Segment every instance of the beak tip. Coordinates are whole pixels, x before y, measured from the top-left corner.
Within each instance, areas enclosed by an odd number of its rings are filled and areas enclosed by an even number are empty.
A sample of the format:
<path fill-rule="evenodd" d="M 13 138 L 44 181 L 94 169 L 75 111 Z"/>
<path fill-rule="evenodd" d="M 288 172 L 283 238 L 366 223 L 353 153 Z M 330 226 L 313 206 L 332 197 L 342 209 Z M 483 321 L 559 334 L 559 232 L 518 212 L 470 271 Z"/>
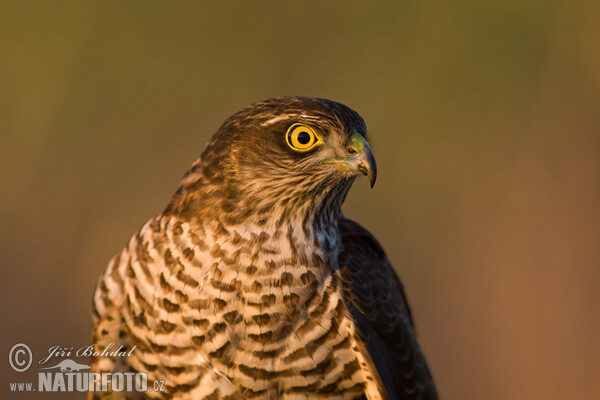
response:
<path fill-rule="evenodd" d="M 371 190 L 374 187 L 377 179 L 377 173 L 376 169 L 368 176 L 369 178 Z"/>
<path fill-rule="evenodd" d="M 366 174 L 369 179 L 371 189 L 373 189 L 377 179 L 377 165 L 374 158 L 371 152 L 371 157 L 368 168 L 367 169 L 367 174 Z"/>

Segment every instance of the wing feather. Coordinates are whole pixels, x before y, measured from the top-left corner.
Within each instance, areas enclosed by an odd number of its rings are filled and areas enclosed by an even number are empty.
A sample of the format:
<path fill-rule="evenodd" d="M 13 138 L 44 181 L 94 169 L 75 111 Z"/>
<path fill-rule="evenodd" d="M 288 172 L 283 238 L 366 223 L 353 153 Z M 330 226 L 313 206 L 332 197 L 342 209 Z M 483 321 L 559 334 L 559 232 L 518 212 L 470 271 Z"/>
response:
<path fill-rule="evenodd" d="M 389 398 L 406 400 L 413 399 L 429 400 L 438 398 L 435 386 L 424 357 L 416 340 L 412 318 L 401 282 L 389 262 L 381 246 L 371 234 L 355 222 L 343 218 L 340 223 L 340 230 L 342 234 L 344 249 L 340 257 L 340 274 L 342 278 L 344 295 L 349 312 L 357 327 L 362 340 Z"/>

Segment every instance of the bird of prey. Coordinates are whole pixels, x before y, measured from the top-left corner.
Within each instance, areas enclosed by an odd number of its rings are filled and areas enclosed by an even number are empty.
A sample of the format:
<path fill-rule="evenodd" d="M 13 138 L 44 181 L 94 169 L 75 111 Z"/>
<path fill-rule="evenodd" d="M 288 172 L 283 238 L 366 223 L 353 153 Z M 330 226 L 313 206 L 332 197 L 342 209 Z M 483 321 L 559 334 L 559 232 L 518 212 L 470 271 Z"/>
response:
<path fill-rule="evenodd" d="M 282 97 L 261 101 L 243 109 L 226 120 L 185 175 L 165 210 L 142 226 L 111 261 L 100 278 L 93 300 L 94 344 L 100 353 L 112 343 L 132 351 L 129 357 L 95 357 L 92 368 L 98 372 L 144 371 L 150 380 L 164 381 L 164 391 L 143 392 L 141 397 L 183 399 L 310 399 L 314 398 L 365 399 L 437 399 L 436 390 L 413 329 L 413 324 L 402 286 L 379 243 L 367 230 L 342 215 L 341 205 L 356 176 L 364 174 L 373 186 L 378 172 L 363 119 L 349 107 L 330 100 L 306 97 Z M 116 392 L 105 396 L 120 398 Z"/>

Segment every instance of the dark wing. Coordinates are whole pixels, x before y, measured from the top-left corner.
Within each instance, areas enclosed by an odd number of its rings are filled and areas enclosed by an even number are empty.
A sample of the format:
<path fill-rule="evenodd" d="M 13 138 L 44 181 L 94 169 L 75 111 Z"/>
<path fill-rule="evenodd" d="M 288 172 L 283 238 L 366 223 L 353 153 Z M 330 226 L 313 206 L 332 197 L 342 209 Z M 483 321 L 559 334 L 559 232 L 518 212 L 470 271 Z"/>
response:
<path fill-rule="evenodd" d="M 339 223 L 344 249 L 339 259 L 344 295 L 347 306 L 383 385 L 390 399 L 417 399 L 426 400 L 438 398 L 435 386 L 423 355 L 416 340 L 411 316 L 401 283 L 389 262 L 382 248 L 373 236 L 358 224 L 343 218 Z"/>

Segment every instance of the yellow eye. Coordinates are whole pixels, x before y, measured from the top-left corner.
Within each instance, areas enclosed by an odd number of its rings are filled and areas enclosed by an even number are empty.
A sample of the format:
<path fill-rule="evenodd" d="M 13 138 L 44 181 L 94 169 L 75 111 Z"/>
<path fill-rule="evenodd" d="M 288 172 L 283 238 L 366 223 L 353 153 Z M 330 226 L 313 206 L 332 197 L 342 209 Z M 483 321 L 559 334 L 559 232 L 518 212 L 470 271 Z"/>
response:
<path fill-rule="evenodd" d="M 312 128 L 303 124 L 297 123 L 292 125 L 291 125 L 286 134 L 286 141 L 289 146 L 294 150 L 299 152 L 303 152 L 307 151 L 311 149 L 321 141 Z"/>

